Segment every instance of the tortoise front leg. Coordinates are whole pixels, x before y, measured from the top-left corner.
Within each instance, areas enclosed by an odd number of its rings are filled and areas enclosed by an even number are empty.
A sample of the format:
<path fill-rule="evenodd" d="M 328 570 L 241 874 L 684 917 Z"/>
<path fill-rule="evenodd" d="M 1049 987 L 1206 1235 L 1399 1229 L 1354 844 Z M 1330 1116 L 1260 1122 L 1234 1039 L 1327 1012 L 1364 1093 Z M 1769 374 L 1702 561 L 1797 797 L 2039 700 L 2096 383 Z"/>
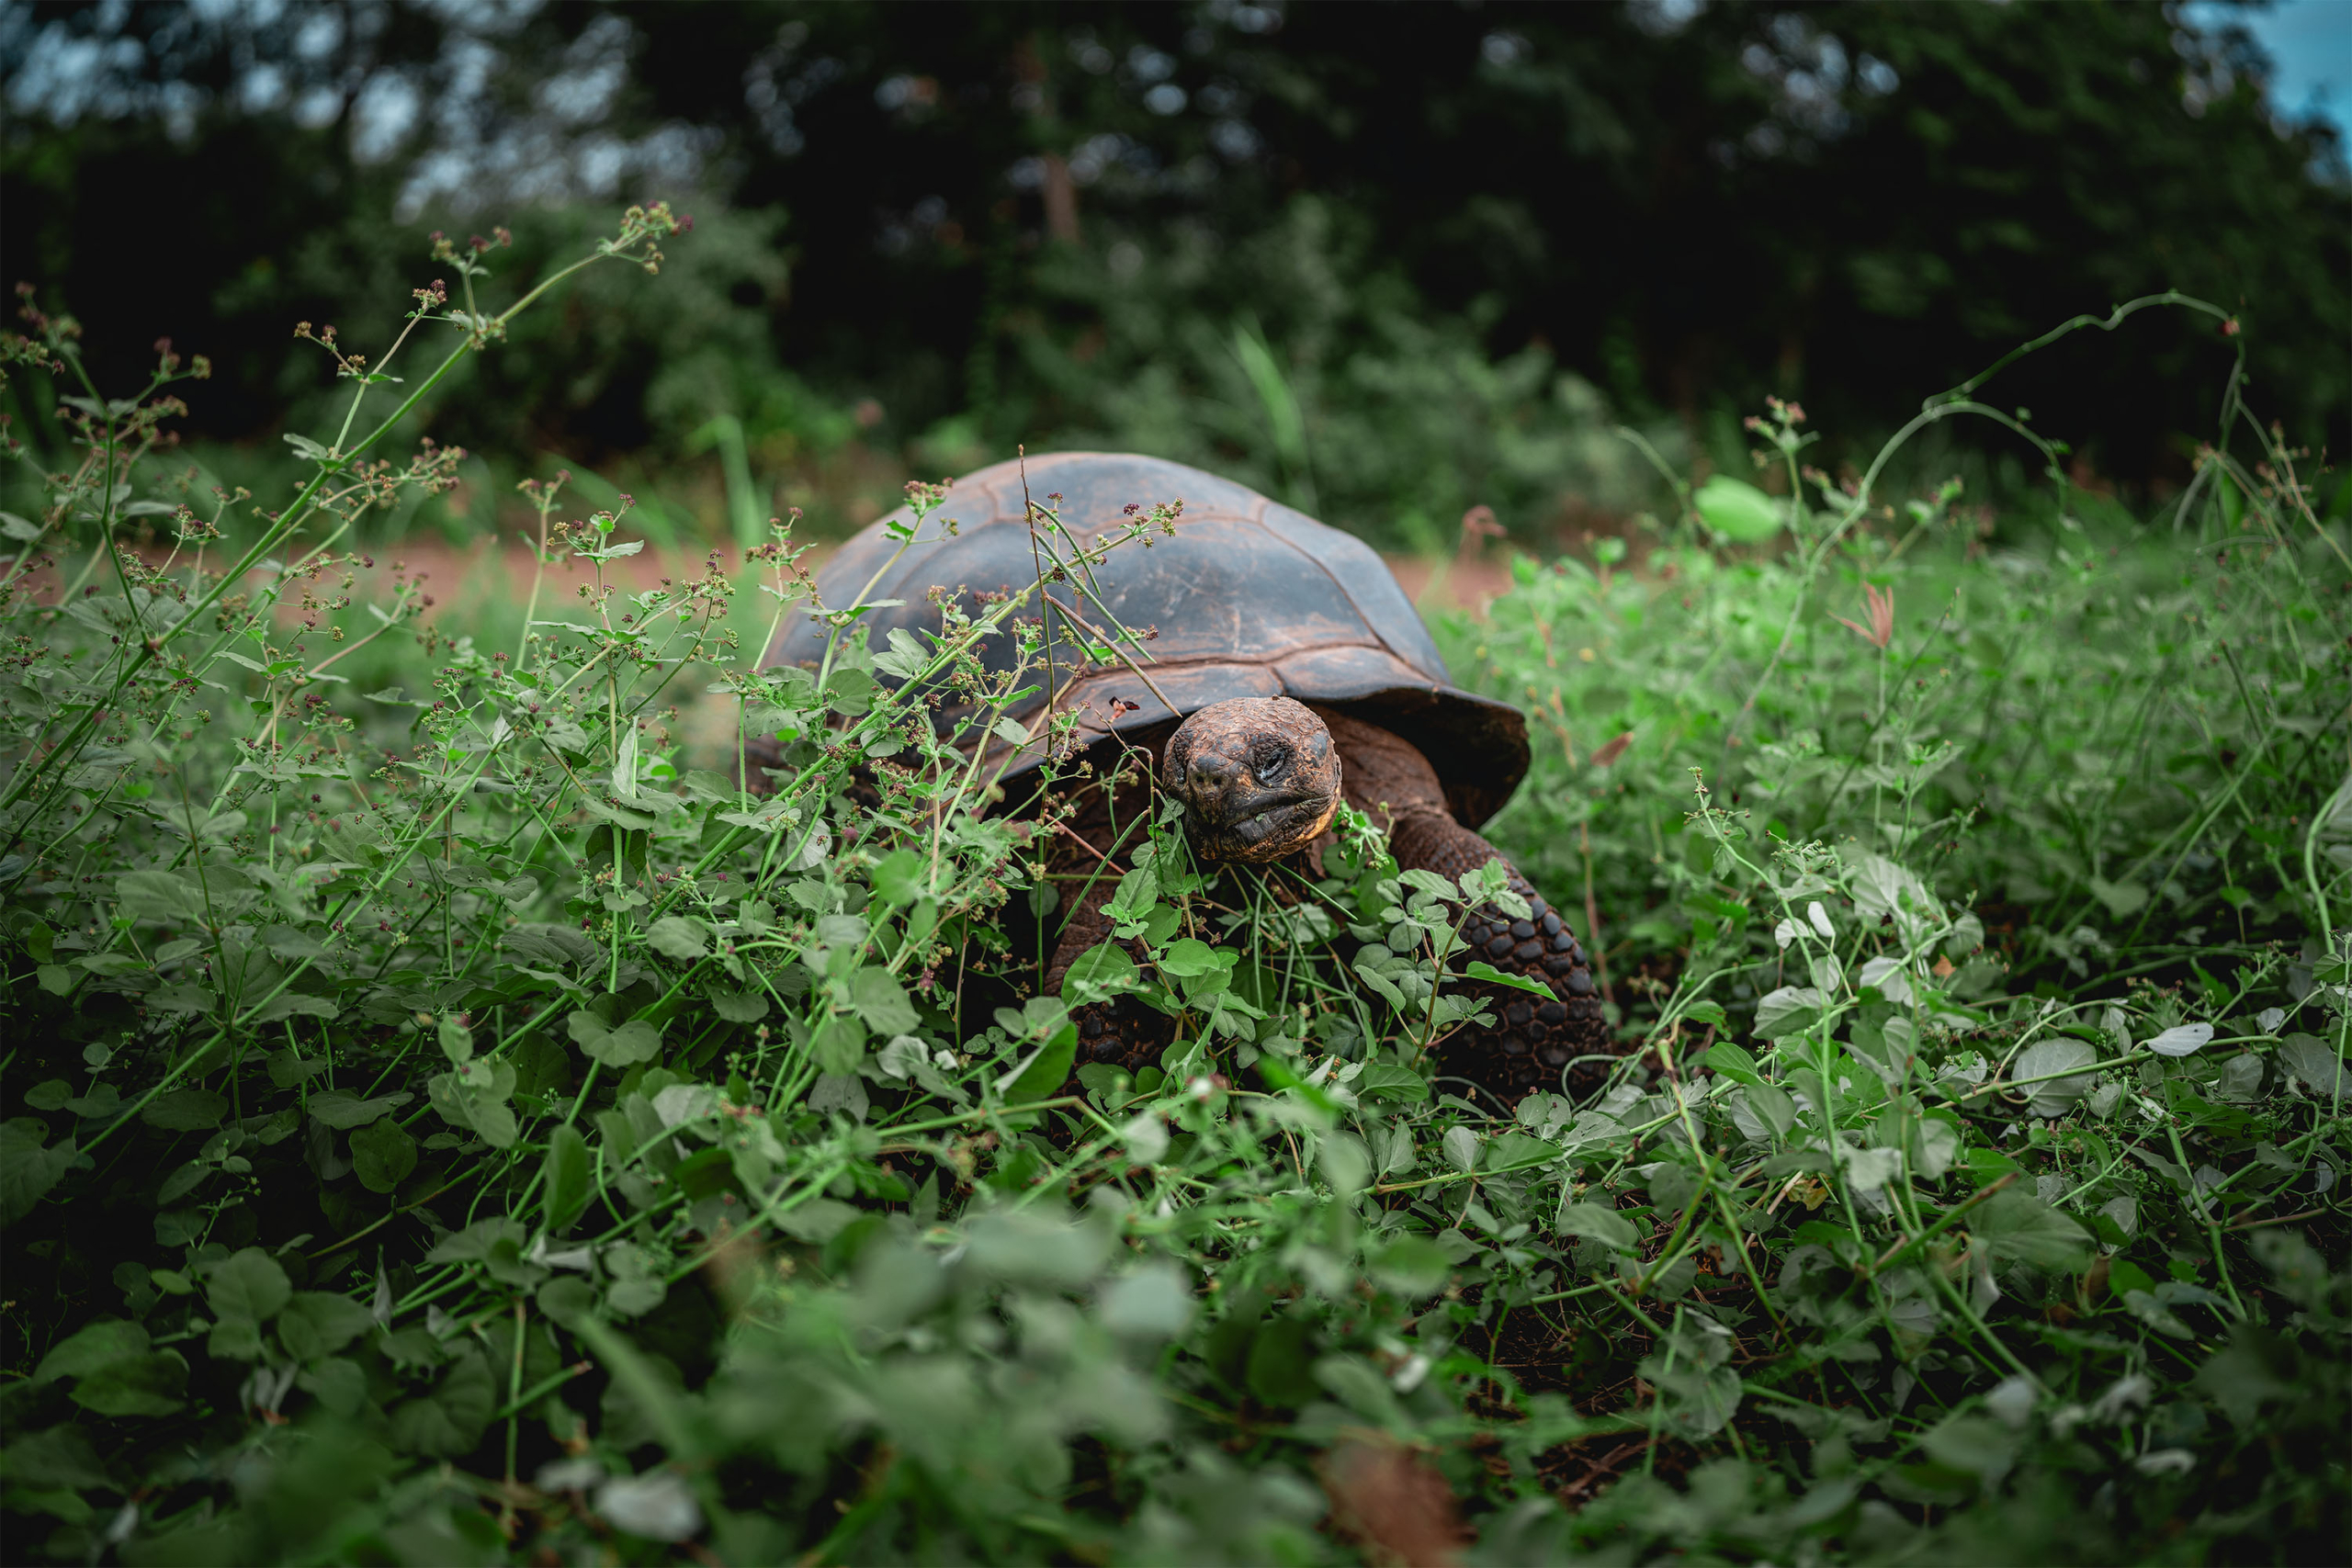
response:
<path fill-rule="evenodd" d="M 1080 1007 L 1073 1014 L 1080 1033 L 1073 1068 L 1091 1063 L 1119 1067 L 1135 1078 L 1145 1066 L 1156 1066 L 1174 1034 L 1173 1021 L 1132 997 L 1117 997 L 1109 1001 Z M 1084 953 L 1112 939 L 1113 923 L 1102 910 L 1114 893 L 1113 879 L 1105 875 L 1081 897 L 1067 921 L 1047 970 L 1044 995 L 1058 995 L 1069 968 Z M 1148 961 L 1139 942 L 1128 942 L 1127 952 L 1141 964 Z M 1067 1092 L 1076 1092 L 1074 1076 Z"/>
<path fill-rule="evenodd" d="M 1465 1032 L 1445 1050 L 1445 1066 L 1514 1102 L 1534 1089 L 1561 1089 L 1580 1097 L 1596 1089 L 1607 1073 L 1605 1064 L 1583 1062 L 1562 1081 L 1562 1069 L 1576 1058 L 1612 1052 L 1610 1034 L 1582 946 L 1566 921 L 1494 846 L 1442 811 L 1422 810 L 1396 818 L 1390 827 L 1391 850 L 1401 869 L 1423 868 L 1455 880 L 1493 860 L 1504 862 L 1510 888 L 1529 905 L 1529 918 L 1518 920 L 1490 904 L 1470 911 L 1462 931 L 1469 958 L 1480 958 L 1501 972 L 1537 980 L 1553 993 L 1548 1000 L 1491 982 L 1472 982 L 1465 989 L 1498 1019 L 1496 1028 Z"/>

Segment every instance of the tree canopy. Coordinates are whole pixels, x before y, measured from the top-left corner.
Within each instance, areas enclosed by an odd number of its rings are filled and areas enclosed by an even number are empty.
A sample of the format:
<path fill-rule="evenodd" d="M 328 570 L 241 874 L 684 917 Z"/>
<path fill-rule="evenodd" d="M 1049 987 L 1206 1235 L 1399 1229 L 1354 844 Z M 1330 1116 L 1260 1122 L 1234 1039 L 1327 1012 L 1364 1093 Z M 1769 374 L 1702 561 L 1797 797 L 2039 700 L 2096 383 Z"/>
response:
<path fill-rule="evenodd" d="M 2352 185 L 2329 127 L 2280 122 L 2262 96 L 2262 58 L 2238 29 L 2197 30 L 2165 5 L 1839 6 L 1657 0 L 1613 6 L 1284 6 L 1212 1 L 1185 6 L 720 4 L 545 7 L 11 6 L 0 18 L 12 113 L 5 140 L 5 268 L 130 330 L 94 349 L 127 367 L 165 331 L 203 345 L 227 371 L 196 408 L 206 430 L 247 436 L 288 372 L 286 316 L 389 313 L 410 284 L 354 261 L 385 214 L 481 225 L 581 197 L 688 192 L 736 223 L 693 334 L 661 321 L 553 333 L 531 369 L 552 392 L 534 438 L 592 452 L 659 439 L 663 367 L 717 344 L 741 356 L 730 397 L 785 377 L 840 406 L 866 395 L 901 439 L 954 421 L 994 444 L 1098 423 L 1106 397 L 1169 367 L 1185 335 L 1255 333 L 1294 376 L 1394 322 L 1452 322 L 1493 362 L 1533 350 L 1599 389 L 1620 414 L 1704 427 L 1777 392 L 1860 437 L 2057 320 L 2173 287 L 2240 310 L 2259 401 L 2300 438 L 2342 451 L 2352 415 Z M 2178 477 L 2212 423 L 2210 369 L 2228 349 L 2185 318 L 2084 338 L 2009 375 L 1993 391 L 2128 484 Z"/>

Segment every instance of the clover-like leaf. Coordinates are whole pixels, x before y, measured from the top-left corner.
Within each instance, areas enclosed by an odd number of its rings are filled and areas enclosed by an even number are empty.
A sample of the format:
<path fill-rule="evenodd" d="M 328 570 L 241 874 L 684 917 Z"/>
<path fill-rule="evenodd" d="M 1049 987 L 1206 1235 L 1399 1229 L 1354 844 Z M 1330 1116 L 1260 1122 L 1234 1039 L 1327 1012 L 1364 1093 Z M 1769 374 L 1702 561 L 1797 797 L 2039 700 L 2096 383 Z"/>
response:
<path fill-rule="evenodd" d="M 365 1099 L 347 1089 L 327 1089 L 311 1094 L 305 1102 L 308 1112 L 327 1126 L 341 1130 L 349 1130 L 366 1125 L 409 1102 L 413 1097 L 406 1092 Z"/>
<path fill-rule="evenodd" d="M 261 1324 L 277 1314 L 291 1300 L 292 1287 L 283 1268 L 260 1247 L 247 1247 L 214 1267 L 205 1287 L 215 1318 Z"/>
<path fill-rule="evenodd" d="M 852 1006 L 872 1031 L 888 1036 L 910 1032 L 918 1027 L 920 1021 L 913 1005 L 897 977 L 880 965 L 869 965 L 860 969 L 853 978 L 851 987 Z"/>
<path fill-rule="evenodd" d="M 709 952 L 708 933 L 701 921 L 686 917 L 666 916 L 654 921 L 647 932 L 647 940 L 655 950 L 673 959 L 686 961 L 701 958 Z"/>
<path fill-rule="evenodd" d="M 649 1021 L 638 1019 L 610 1028 L 594 1013 L 582 1010 L 571 1012 L 567 1019 L 568 1032 L 588 1055 L 612 1068 L 622 1069 L 650 1060 L 659 1053 L 662 1038 L 660 1028 Z"/>
<path fill-rule="evenodd" d="M 2013 1260 L 2048 1270 L 2079 1268 L 2087 1260 L 2093 1238 L 2079 1224 L 2030 1195 L 2010 1188 L 1996 1194 L 1967 1217 L 1967 1226 L 1996 1259 Z"/>
<path fill-rule="evenodd" d="M 418 1158 L 416 1141 L 394 1121 L 381 1120 L 354 1130 L 349 1139 L 354 1170 L 363 1186 L 375 1192 L 390 1193 L 415 1168 Z"/>
<path fill-rule="evenodd" d="M 0 1123 L 0 1228 L 21 1220 L 63 1175 L 75 1156 L 74 1144 L 70 1138 L 54 1146 L 44 1147 L 46 1130 L 42 1123 L 32 1118 L 16 1118 Z"/>
<path fill-rule="evenodd" d="M 1634 1225 L 1614 1209 L 1596 1203 L 1579 1201 L 1564 1203 L 1555 1223 L 1555 1229 L 1559 1235 L 1589 1237 L 1618 1250 L 1629 1250 L 1634 1247 L 1638 1238 Z"/>
<path fill-rule="evenodd" d="M 2212 1024 L 2196 1023 L 2177 1026 L 2162 1032 L 2145 1043 L 2145 1048 L 2159 1055 L 2175 1057 L 2188 1055 L 2199 1050 L 2212 1040 L 2216 1032 Z"/>

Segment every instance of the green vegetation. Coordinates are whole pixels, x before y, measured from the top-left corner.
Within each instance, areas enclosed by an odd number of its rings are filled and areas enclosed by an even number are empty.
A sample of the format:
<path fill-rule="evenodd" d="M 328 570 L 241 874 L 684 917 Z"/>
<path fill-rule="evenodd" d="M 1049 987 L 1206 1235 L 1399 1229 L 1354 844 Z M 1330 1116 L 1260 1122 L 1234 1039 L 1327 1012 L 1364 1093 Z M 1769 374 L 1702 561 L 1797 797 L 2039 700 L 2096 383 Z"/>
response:
<path fill-rule="evenodd" d="M 1750 430 L 1778 495 L 1718 474 L 1586 567 L 1526 560 L 1484 619 L 1442 626 L 1456 674 L 1529 707 L 1537 770 L 1492 830 L 1562 909 L 1594 911 L 1625 1058 L 1590 1102 L 1539 1092 L 1504 1116 L 1429 1066 L 1431 1041 L 1463 1021 L 1461 909 L 1493 888 L 1397 871 L 1359 818 L 1313 881 L 1194 866 L 1171 816 L 1136 786 L 1135 861 L 1114 903 L 1158 977 L 1109 945 L 1037 997 L 1049 892 L 1035 824 L 993 814 L 992 770 L 966 752 L 1031 671 L 982 671 L 978 638 L 1023 621 L 1035 584 L 921 639 L 866 647 L 854 604 L 816 604 L 789 526 L 691 581 L 532 598 L 522 625 L 423 623 L 421 588 L 355 603 L 359 519 L 451 480 L 453 447 L 392 448 L 413 410 L 576 287 L 640 286 L 678 222 L 658 205 L 498 313 L 497 249 L 447 246 L 392 354 L 334 344 L 346 410 L 293 444 L 310 470 L 296 496 L 207 495 L 160 439 L 195 362 L 164 354 L 134 397 L 86 383 L 74 323 L 34 310 L 7 346 L 17 461 L 6 480 L 1 1121 L 0 1498 L 18 1555 L 64 1561 L 649 1562 L 1551 1560 L 2321 1561 L 2345 1540 L 2352 1307 L 2344 1186 L 2352 864 L 2346 507 L 2315 500 L 2309 462 L 2231 396 L 2177 504 L 2146 520 L 2065 484 L 2052 447 L 1971 385 L 1910 423 L 2022 442 L 2052 469 L 2036 511 L 1993 518 L 1953 485 L 1911 499 L 1809 469 L 1803 412 L 1777 402 Z M 1179 1019 L 1178 1043 L 1138 1080 L 1073 1061 L 1072 1005 L 1125 989 Z M 641 547 L 627 502 L 577 520 L 561 483 L 530 481 L 548 550 L 605 566 Z M 680 739 L 705 695 L 780 752 L 766 780 Z M 781 615 L 818 612 L 837 632 L 821 670 L 755 668 Z M 1176 498 L 1143 496 L 1132 527 L 1095 542 L 1039 520 L 1057 564 L 1139 546 Z M 913 486 L 914 533 L 950 516 L 943 491 Z M 928 695 L 946 684 L 970 716 L 942 739 Z"/>
<path fill-rule="evenodd" d="M 430 434 L 478 451 L 453 530 L 478 533 L 542 453 L 720 524 L 728 428 L 741 434 L 759 520 L 800 505 L 809 536 L 845 533 L 893 505 L 900 483 L 1060 446 L 1148 451 L 1316 500 L 1316 514 L 1389 548 L 1427 548 L 1477 503 L 1539 555 L 1656 501 L 1623 494 L 1614 422 L 1688 443 L 1675 461 L 1743 469 L 1740 418 L 1772 393 L 1804 403 L 1826 432 L 1822 468 L 1861 467 L 1927 389 L 1955 382 L 2050 322 L 2173 287 L 2230 306 L 2248 328 L 2235 345 L 2188 313 L 2064 344 L 2004 377 L 2001 396 L 2144 510 L 2189 483 L 2218 382 L 2241 346 L 2265 414 L 2331 454 L 2352 445 L 2352 367 L 2309 345 L 2352 339 L 2352 180 L 2331 127 L 2286 118 L 2264 93 L 2265 61 L 2222 7 L 2120 0 L 2090 7 L 1672 0 L 1365 7 L 1216 0 L 1148 7 L 1012 3 L 964 8 L 760 0 L 448 8 L 401 1 L 347 15 L 264 5 L 17 7 L 0 32 L 13 112 L 0 130 L 0 276 L 71 291 L 101 382 L 131 385 L 161 334 L 214 356 L 186 427 L 222 472 L 303 428 L 322 377 L 286 324 L 303 316 L 369 343 L 409 284 L 379 243 L 385 212 L 459 236 L 507 219 L 518 278 L 571 253 L 615 199 L 658 188 L 700 220 L 673 289 L 628 290 L 597 279 L 438 406 Z M 1965 444 L 1893 479 L 1968 473 L 1973 502 L 2023 505 L 2035 473 L 1971 470 Z"/>

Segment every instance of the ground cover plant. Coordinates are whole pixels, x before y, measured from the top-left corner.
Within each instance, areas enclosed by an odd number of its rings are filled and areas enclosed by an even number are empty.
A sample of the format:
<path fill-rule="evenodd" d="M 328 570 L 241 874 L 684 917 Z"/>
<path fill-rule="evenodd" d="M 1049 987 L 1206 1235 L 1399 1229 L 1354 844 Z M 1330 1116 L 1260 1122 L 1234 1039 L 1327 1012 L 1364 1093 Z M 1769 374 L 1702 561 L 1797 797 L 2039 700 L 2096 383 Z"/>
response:
<path fill-rule="evenodd" d="M 7 374 L 56 382 L 55 422 L 8 433 L 5 836 L 0 1501 L 12 1560 L 156 1562 L 1538 1560 L 2317 1561 L 2342 1555 L 2352 1380 L 2344 1196 L 2352 673 L 2343 493 L 2228 389 L 2192 489 L 2138 521 L 2053 479 L 2045 515 L 1986 518 L 1950 486 L 1913 499 L 1807 468 L 1802 410 L 1758 416 L 1758 484 L 1716 475 L 1589 565 L 1525 561 L 1485 617 L 1442 626 L 1457 675 L 1529 708 L 1537 769 L 1492 831 L 1561 908 L 1587 912 L 1625 1055 L 1599 1096 L 1498 1105 L 1427 1065 L 1460 1005 L 1462 906 L 1493 891 L 1396 870 L 1359 819 L 1308 884 L 1193 864 L 1174 813 L 1133 784 L 1121 932 L 1056 996 L 1035 995 L 1062 888 L 1041 875 L 1053 814 L 1004 814 L 983 739 L 1040 670 L 1032 585 L 875 649 L 851 604 L 819 602 L 786 522 L 749 557 L 646 592 L 534 595 L 512 637 L 423 620 L 424 586 L 356 604 L 350 532 L 365 509 L 447 481 L 453 448 L 380 452 L 382 433 L 564 280 L 495 310 L 497 239 L 437 247 L 399 344 L 374 357 L 311 327 L 351 398 L 340 427 L 293 440 L 314 471 L 294 498 L 206 494 L 168 449 L 176 355 L 127 397 L 81 383 L 74 322 L 27 309 Z M 1073 1063 L 1072 1005 L 1125 990 L 1179 1019 L 1177 1044 L 1137 1079 Z M 639 549 L 627 501 L 581 517 L 559 479 L 531 481 L 542 553 L 605 563 Z M 1130 523 L 1099 538 L 1039 511 L 1040 575 L 1069 579 L 1182 521 L 1171 497 L 1139 496 Z M 1913 430 L 1970 418 L 2056 458 L 1992 381 L 1928 402 Z M 655 271 L 679 220 L 647 207 L 581 263 Z M 837 633 L 817 670 L 756 668 L 780 616 L 817 612 Z M 759 745 L 689 756 L 679 709 L 725 702 Z M 909 536 L 950 525 L 953 490 L 916 486 Z M 973 650 L 1010 628 L 1031 657 L 991 674 Z M 1144 660 L 1149 643 L 1109 625 L 1096 658 Z M 1058 756 L 1061 790 L 1120 760 Z"/>

